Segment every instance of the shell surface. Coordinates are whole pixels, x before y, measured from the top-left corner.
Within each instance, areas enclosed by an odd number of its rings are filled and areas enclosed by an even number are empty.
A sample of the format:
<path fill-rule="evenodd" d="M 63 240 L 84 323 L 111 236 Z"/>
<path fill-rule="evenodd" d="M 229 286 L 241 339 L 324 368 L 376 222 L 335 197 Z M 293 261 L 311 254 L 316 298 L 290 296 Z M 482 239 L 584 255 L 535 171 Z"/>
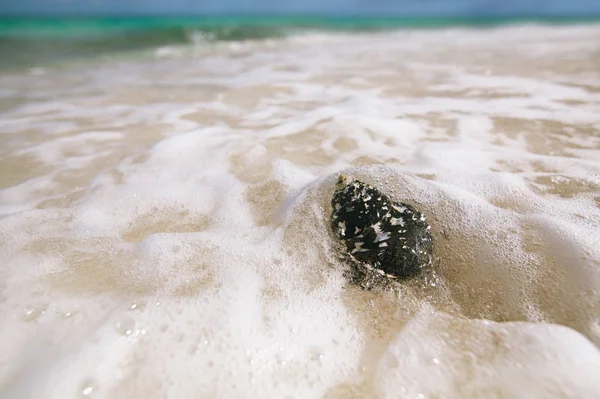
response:
<path fill-rule="evenodd" d="M 356 265 L 357 280 L 381 276 L 396 279 L 406 279 L 418 275 L 421 270 L 432 263 L 433 243 L 429 225 L 424 215 L 409 205 L 395 202 L 375 188 L 357 180 L 350 180 L 340 174 L 331 203 L 332 209 L 331 228 L 337 238 L 341 240 Z"/>

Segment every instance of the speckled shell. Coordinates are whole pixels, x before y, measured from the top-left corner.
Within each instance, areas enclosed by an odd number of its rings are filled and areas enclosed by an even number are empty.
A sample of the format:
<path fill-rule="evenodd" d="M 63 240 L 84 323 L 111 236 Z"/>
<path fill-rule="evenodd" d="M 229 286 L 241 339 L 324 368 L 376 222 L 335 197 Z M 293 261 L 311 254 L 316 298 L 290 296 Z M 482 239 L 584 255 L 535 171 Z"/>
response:
<path fill-rule="evenodd" d="M 333 209 L 331 221 L 332 230 L 345 246 L 351 258 L 366 268 L 393 279 L 404 279 L 414 277 L 425 267 L 431 264 L 433 247 L 430 227 L 424 215 L 409 205 L 393 202 L 376 188 L 356 180 L 349 181 L 341 174 L 331 204 Z"/>

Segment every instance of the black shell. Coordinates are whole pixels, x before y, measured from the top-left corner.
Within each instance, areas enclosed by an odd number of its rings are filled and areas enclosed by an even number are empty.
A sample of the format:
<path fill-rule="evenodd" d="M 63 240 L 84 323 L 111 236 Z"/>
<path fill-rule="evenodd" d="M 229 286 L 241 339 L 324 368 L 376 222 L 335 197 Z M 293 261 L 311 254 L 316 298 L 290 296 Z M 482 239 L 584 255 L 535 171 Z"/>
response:
<path fill-rule="evenodd" d="M 396 203 L 375 188 L 357 180 L 347 181 L 344 175 L 340 175 L 331 204 L 333 209 L 331 221 L 332 230 L 345 246 L 350 256 L 367 270 L 396 279 L 406 279 L 418 275 L 421 269 L 431 264 L 433 257 L 433 244 L 429 225 L 424 215 L 409 205 L 401 203 Z"/>

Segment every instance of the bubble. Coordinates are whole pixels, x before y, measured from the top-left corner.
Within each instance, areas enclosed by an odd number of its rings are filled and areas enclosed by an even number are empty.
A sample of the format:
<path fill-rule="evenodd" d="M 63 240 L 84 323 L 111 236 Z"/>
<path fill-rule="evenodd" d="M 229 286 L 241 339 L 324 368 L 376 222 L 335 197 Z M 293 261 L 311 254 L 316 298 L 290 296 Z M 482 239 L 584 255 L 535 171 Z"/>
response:
<path fill-rule="evenodd" d="M 91 397 L 96 388 L 95 386 L 96 384 L 90 379 L 86 379 L 81 385 L 80 392 L 80 396 L 83 397 Z"/>
<path fill-rule="evenodd" d="M 144 309 L 146 305 L 144 302 L 140 301 L 138 301 L 131 303 L 129 306 L 129 310 L 132 311 L 139 311 L 144 310 Z"/>
<path fill-rule="evenodd" d="M 120 321 L 116 322 L 115 326 L 116 330 L 120 335 L 129 336 L 135 331 L 136 324 L 134 320 L 129 318 L 125 318 Z"/>
<path fill-rule="evenodd" d="M 23 315 L 22 317 L 24 321 L 28 322 L 32 322 L 37 321 L 40 317 L 46 313 L 45 311 L 47 307 L 48 306 L 42 305 L 38 305 L 30 307 L 24 309 L 23 311 Z"/>
<path fill-rule="evenodd" d="M 313 361 L 317 362 L 321 362 L 324 356 L 322 351 L 320 348 L 316 347 L 313 347 L 309 348 L 309 358 Z"/>

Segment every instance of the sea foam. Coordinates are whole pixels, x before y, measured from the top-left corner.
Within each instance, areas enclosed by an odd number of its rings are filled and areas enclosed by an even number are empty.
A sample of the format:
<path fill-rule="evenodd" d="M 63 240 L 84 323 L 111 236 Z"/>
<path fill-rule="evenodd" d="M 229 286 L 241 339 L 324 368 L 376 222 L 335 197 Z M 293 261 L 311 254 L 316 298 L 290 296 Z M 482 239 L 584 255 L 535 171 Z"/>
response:
<path fill-rule="evenodd" d="M 0 391 L 5 398 L 44 397 L 148 398 L 153 397 L 411 397 L 596 397 L 600 391 L 600 252 L 599 85 L 589 78 L 598 72 L 594 55 L 598 26 L 548 28 L 532 26 L 482 30 L 452 30 L 357 34 L 309 34 L 262 42 L 180 48 L 172 52 L 85 66 L 46 68 L 44 75 L 18 74 L 0 76 L 5 97 L 28 93 L 28 101 L 4 109 L 0 123 L 0 307 L 3 323 L 0 345 Z M 375 186 L 395 201 L 412 204 L 431 222 L 437 262 L 423 277 L 382 289 L 364 290 L 349 283 L 338 243 L 328 229 L 331 197 L 339 172 Z"/>

